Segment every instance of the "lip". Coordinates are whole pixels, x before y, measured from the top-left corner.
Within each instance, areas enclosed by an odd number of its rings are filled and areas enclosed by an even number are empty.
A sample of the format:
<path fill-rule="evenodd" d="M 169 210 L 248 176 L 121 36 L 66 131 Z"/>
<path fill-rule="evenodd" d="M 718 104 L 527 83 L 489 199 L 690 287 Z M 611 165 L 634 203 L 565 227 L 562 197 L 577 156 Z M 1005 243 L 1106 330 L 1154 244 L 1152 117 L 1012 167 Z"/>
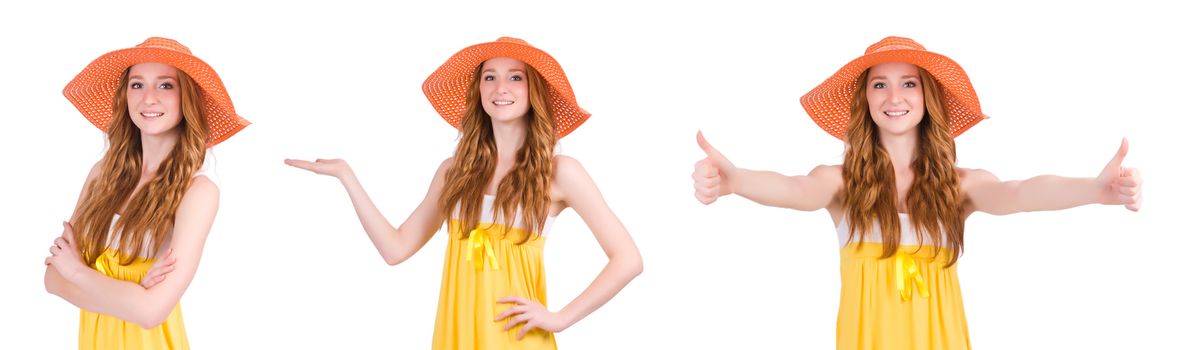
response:
<path fill-rule="evenodd" d="M 161 112 L 141 112 L 138 114 L 144 118 L 157 118 L 161 117 L 165 115 L 165 113 Z"/>
<path fill-rule="evenodd" d="M 910 113 L 910 110 L 886 110 L 882 112 L 889 118 L 898 118 L 903 117 Z"/>
<path fill-rule="evenodd" d="M 493 100 L 492 103 L 495 106 L 504 107 L 513 105 L 516 101 L 504 100 Z"/>

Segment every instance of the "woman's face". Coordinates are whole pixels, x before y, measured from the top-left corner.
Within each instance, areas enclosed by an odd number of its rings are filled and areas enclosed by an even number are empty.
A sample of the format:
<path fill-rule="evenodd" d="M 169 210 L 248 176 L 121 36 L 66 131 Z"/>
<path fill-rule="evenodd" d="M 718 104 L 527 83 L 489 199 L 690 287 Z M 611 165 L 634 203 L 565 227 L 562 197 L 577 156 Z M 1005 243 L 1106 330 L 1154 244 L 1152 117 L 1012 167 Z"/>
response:
<path fill-rule="evenodd" d="M 925 114 L 922 82 L 919 76 L 918 69 L 915 65 L 899 62 L 891 62 L 875 65 L 868 70 L 866 85 L 866 96 L 871 118 L 883 134 L 900 135 L 912 132 L 921 121 Z"/>
<path fill-rule="evenodd" d="M 125 87 L 129 112 L 131 119 L 144 136 L 162 135 L 173 131 L 182 119 L 178 74 L 177 69 L 170 65 L 159 63 L 141 63 L 131 67 L 129 75 L 129 82 Z"/>
<path fill-rule="evenodd" d="M 481 73 L 479 86 L 482 105 L 484 110 L 494 123 L 502 123 L 521 119 L 529 111 L 528 88 L 526 65 L 521 61 L 510 58 L 494 58 L 484 62 Z"/>

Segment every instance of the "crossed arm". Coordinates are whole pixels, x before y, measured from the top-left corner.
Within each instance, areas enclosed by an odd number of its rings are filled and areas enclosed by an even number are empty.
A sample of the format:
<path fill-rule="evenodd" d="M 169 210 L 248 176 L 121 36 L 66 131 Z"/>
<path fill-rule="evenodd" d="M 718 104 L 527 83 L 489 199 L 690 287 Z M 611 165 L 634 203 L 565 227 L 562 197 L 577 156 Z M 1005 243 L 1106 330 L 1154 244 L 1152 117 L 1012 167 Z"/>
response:
<path fill-rule="evenodd" d="M 135 323 L 144 328 L 152 328 L 164 322 L 189 285 L 197 270 L 205 241 L 218 208 L 219 190 L 207 177 L 200 176 L 194 179 L 178 208 L 169 249 L 173 265 L 170 278 L 162 279 L 148 288 L 140 284 L 111 278 L 85 265 L 80 256 L 73 238 L 73 227 L 68 223 L 64 223 L 64 233 L 51 248 L 52 255 L 46 259 L 45 284 L 47 291 L 64 299 L 82 309 L 112 316 Z"/>

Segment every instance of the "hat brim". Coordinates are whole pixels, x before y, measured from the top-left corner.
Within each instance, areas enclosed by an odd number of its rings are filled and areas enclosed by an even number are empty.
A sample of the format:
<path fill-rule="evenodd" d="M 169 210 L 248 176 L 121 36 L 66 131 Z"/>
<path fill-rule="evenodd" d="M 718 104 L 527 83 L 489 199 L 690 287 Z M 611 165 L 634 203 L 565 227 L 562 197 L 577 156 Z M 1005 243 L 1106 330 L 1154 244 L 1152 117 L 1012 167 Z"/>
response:
<path fill-rule="evenodd" d="M 102 131 L 107 132 L 113 118 L 113 100 L 120 83 L 120 78 L 126 69 L 139 63 L 156 62 L 170 65 L 186 73 L 200 88 L 210 133 L 207 147 L 215 146 L 248 126 L 250 122 L 237 114 L 230 98 L 220 78 L 212 67 L 198 58 L 182 52 L 161 48 L 145 47 L 123 49 L 110 52 L 94 60 L 66 85 L 62 93 L 84 116 L 90 122 Z"/>
<path fill-rule="evenodd" d="M 803 96 L 800 101 L 805 110 L 816 123 L 829 134 L 844 141 L 854 93 L 857 88 L 857 80 L 863 72 L 878 64 L 892 62 L 902 62 L 915 65 L 929 72 L 940 85 L 949 120 L 951 133 L 955 138 L 987 117 L 982 113 L 977 95 L 963 68 L 948 57 L 932 52 L 908 49 L 899 49 L 874 53 L 862 56 L 846 64 L 832 76 Z"/>
<path fill-rule="evenodd" d="M 562 138 L 573 131 L 592 115 L 578 106 L 572 89 L 564 71 L 555 59 L 543 51 L 528 45 L 512 42 L 497 41 L 474 45 L 463 49 L 451 57 L 428 77 L 422 85 L 422 90 L 436 111 L 453 127 L 461 129 L 461 120 L 467 103 L 466 97 L 474 73 L 478 65 L 492 58 L 505 57 L 517 59 L 533 67 L 542 77 L 549 87 L 550 107 L 553 111 L 557 137 Z"/>

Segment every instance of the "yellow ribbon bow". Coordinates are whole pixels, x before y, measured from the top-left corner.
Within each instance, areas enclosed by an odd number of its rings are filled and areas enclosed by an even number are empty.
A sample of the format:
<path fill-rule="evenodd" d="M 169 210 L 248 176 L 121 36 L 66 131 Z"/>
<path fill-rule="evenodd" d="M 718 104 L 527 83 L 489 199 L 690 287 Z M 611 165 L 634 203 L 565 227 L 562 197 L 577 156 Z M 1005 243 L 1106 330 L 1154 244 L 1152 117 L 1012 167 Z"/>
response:
<path fill-rule="evenodd" d="M 471 251 L 467 256 L 466 260 L 471 262 L 473 256 L 477 271 L 483 270 L 484 260 L 487 260 L 493 270 L 498 270 L 498 266 L 493 247 L 486 231 L 480 228 L 476 228 L 469 233 L 468 240 L 468 246 Z"/>
<path fill-rule="evenodd" d="M 915 284 L 915 288 L 919 291 L 920 295 L 926 298 L 929 296 L 926 283 L 917 266 L 915 260 L 910 254 L 901 250 L 896 253 L 895 260 L 895 272 L 896 284 L 903 301 L 911 299 L 912 289 L 911 284 Z"/>

